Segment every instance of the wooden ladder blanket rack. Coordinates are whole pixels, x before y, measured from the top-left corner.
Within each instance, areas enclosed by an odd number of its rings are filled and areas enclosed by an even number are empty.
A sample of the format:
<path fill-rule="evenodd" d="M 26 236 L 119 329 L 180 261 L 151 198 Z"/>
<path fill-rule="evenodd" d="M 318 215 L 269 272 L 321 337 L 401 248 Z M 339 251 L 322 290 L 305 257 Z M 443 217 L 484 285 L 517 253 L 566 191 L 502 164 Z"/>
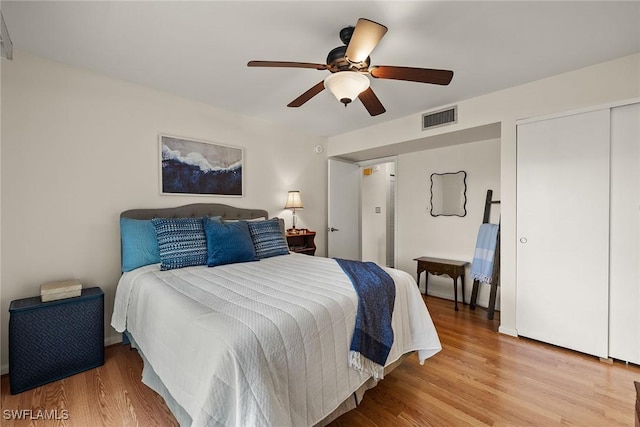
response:
<path fill-rule="evenodd" d="M 491 320 L 494 316 L 497 291 L 500 275 L 500 229 L 499 227 L 497 237 L 496 248 L 494 254 L 490 294 L 489 305 L 488 304 L 487 318 Z M 486 196 L 483 220 L 483 223 L 489 223 L 490 219 L 491 207 L 494 204 L 500 204 L 499 200 L 496 201 L 492 200 L 493 191 L 488 188 Z M 480 283 L 476 278 L 473 283 L 472 293 L 470 303 L 470 309 L 474 311 L 477 303 L 478 290 Z"/>

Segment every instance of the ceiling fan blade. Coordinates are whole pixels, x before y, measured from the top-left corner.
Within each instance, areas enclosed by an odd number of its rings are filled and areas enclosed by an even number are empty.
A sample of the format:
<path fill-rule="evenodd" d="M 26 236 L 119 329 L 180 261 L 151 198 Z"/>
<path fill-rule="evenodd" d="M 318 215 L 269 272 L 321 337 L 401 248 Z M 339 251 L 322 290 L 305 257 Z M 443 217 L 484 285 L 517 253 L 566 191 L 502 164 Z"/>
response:
<path fill-rule="evenodd" d="M 366 60 L 387 31 L 387 27 L 368 19 L 360 18 L 357 23 L 347 47 L 346 56 L 349 61 L 354 63 L 358 63 Z"/>
<path fill-rule="evenodd" d="M 324 81 L 322 81 L 317 84 L 305 92 L 286 106 L 291 107 L 299 107 L 301 106 L 313 97 L 321 92 L 324 88 Z"/>
<path fill-rule="evenodd" d="M 307 68 L 321 70 L 325 70 L 329 67 L 325 64 L 321 64 L 298 62 L 276 61 L 251 61 L 246 65 L 249 67 L 273 67 L 296 68 Z"/>
<path fill-rule="evenodd" d="M 370 69 L 370 75 L 376 78 L 401 80 L 442 85 L 448 85 L 451 81 L 453 77 L 453 71 L 447 70 L 431 69 L 407 67 L 387 66 L 375 66 Z"/>
<path fill-rule="evenodd" d="M 386 112 L 386 110 L 378 98 L 370 87 L 361 93 L 358 97 L 365 107 L 371 116 L 375 116 Z"/>

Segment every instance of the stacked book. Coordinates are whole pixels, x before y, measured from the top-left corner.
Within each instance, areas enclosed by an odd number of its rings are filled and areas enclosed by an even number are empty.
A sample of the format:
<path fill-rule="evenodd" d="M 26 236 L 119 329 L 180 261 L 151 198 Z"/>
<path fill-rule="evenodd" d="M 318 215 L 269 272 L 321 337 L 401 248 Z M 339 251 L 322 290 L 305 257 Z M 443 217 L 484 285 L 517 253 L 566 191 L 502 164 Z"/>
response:
<path fill-rule="evenodd" d="M 41 286 L 41 298 L 42 302 L 45 302 L 63 299 L 81 296 L 82 284 L 76 279 L 68 280 L 48 283 Z"/>

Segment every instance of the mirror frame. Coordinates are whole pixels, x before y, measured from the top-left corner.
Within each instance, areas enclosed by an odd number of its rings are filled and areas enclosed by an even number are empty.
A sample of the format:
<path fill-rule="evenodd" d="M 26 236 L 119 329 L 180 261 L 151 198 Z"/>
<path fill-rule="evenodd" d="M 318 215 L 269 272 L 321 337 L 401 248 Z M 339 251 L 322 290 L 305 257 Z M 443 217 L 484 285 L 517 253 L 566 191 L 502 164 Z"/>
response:
<path fill-rule="evenodd" d="M 462 170 L 454 173 L 432 173 L 430 179 L 431 183 L 430 188 L 430 215 L 434 217 L 443 216 L 454 216 L 463 217 L 467 215 L 466 208 L 466 204 L 467 200 L 466 193 L 467 186 L 466 185 L 466 172 Z M 456 174 L 462 174 L 462 190 L 463 200 L 461 208 L 463 212 L 462 215 L 456 214 L 443 214 L 445 213 L 438 214 L 434 213 L 433 198 L 434 176 L 458 175 Z"/>

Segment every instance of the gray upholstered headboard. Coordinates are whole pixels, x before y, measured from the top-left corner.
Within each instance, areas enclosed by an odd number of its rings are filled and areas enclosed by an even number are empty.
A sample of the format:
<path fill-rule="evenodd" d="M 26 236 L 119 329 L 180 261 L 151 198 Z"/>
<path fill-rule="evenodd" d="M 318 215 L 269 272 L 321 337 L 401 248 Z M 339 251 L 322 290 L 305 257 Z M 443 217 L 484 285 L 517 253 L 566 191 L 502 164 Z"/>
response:
<path fill-rule="evenodd" d="M 223 204 L 211 203 L 197 203 L 171 208 L 141 209 L 134 209 L 125 211 L 120 214 L 120 218 L 138 219 L 169 218 L 180 218 L 221 216 L 224 220 L 243 220 L 261 218 L 269 219 L 268 211 L 259 209 L 251 209 L 239 208 Z"/>

